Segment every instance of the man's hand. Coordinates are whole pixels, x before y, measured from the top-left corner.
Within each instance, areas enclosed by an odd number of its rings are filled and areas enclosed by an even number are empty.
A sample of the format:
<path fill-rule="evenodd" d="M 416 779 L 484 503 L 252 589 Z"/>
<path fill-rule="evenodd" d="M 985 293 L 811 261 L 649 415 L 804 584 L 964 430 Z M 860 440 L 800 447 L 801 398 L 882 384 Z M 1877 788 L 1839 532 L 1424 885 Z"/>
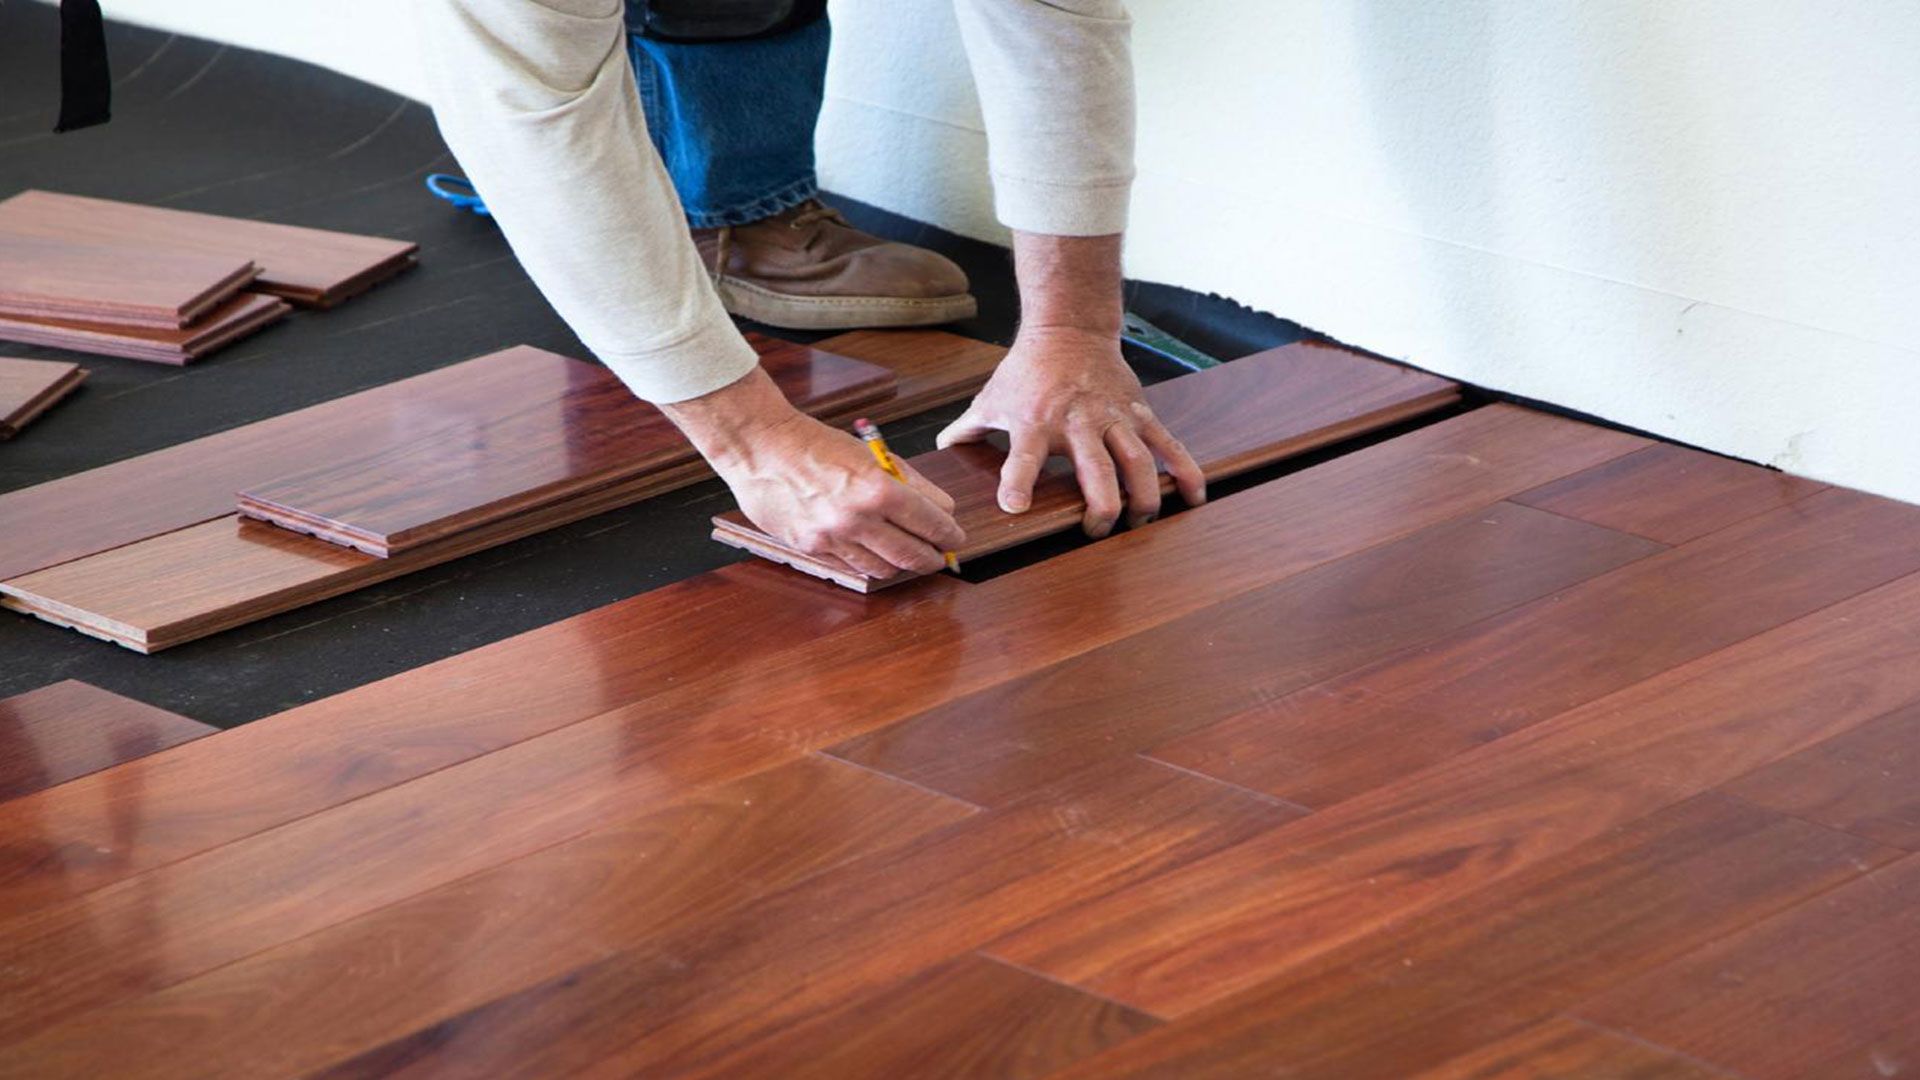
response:
<path fill-rule="evenodd" d="M 788 403 L 763 370 L 757 369 L 737 382 L 704 397 L 661 407 L 695 444 L 733 491 L 745 515 L 764 531 L 809 554 L 835 556 L 867 576 L 883 578 L 905 571 L 930 574 L 944 568 L 943 551 L 959 548 L 966 537 L 952 517 L 953 499 L 900 460 L 909 482 L 903 485 L 882 470 L 861 441 L 802 414 Z"/>
<path fill-rule="evenodd" d="M 1024 318 L 1013 347 L 968 410 L 938 437 L 940 447 L 981 439 L 993 429 L 1008 432 L 1010 451 L 1002 471 L 998 500 L 1002 509 L 1014 514 L 1027 511 L 1036 479 L 1050 454 L 1064 454 L 1072 460 L 1087 506 L 1082 525 L 1089 536 L 1107 536 L 1125 507 L 1130 525 L 1139 525 L 1157 516 L 1161 501 L 1158 463 L 1163 464 L 1190 506 L 1205 502 L 1205 478 L 1187 450 L 1159 421 L 1144 402 L 1139 381 L 1121 356 L 1119 341 L 1121 311 L 1119 237 L 1058 237 L 1016 232 L 1015 251 Z"/>

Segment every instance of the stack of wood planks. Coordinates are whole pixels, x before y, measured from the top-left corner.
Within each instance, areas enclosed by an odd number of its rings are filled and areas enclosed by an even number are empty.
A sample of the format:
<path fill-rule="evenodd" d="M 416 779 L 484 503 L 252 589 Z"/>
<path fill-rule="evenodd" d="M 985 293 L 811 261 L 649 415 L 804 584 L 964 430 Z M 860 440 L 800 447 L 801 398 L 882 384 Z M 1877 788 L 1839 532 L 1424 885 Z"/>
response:
<path fill-rule="evenodd" d="M 40 191 L 27 191 L 0 202 L 0 339 L 171 364 L 185 364 L 282 318 L 293 304 L 327 308 L 415 264 L 412 243 Z"/>
<path fill-rule="evenodd" d="M 11 438 L 24 426 L 78 387 L 87 378 L 87 372 L 76 364 L 0 356 L 0 440 Z"/>
<path fill-rule="evenodd" d="M 750 560 L 256 722 L 0 802 L 0 1075 L 202 1077 L 421 1075 L 1199 1077 L 1745 1076 L 1781 1080 L 1897 1075 L 1920 1051 L 1920 816 L 1920 510 L 1510 405 L 1481 407 L 982 583 L 938 577 L 864 596 Z"/>

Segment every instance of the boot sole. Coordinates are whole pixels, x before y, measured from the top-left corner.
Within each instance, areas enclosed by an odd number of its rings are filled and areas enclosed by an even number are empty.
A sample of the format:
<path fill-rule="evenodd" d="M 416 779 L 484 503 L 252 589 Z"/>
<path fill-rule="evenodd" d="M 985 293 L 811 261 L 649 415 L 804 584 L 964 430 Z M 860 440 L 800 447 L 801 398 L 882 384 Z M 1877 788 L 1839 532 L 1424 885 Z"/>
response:
<path fill-rule="evenodd" d="M 732 314 L 778 328 L 800 330 L 846 330 L 864 328 L 929 326 L 970 318 L 977 313 L 977 300 L 969 293 L 929 298 L 869 297 L 846 296 L 820 297 L 791 296 L 733 279 L 723 279 L 716 283 L 724 308 Z"/>

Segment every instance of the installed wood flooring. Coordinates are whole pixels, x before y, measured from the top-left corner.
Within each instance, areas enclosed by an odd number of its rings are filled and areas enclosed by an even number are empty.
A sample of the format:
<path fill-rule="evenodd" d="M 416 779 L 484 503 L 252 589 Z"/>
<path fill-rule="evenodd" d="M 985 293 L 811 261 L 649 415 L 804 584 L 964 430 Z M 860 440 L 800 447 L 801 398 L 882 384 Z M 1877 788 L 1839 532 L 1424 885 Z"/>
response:
<path fill-rule="evenodd" d="M 1465 413 L 983 583 L 933 577 L 868 597 L 758 562 L 742 563 L 284 713 L 0 802 L 0 1076 L 757 1076 L 1828 1077 L 1897 1075 L 1920 1049 L 1920 816 L 1920 509 L 1498 404 Z"/>

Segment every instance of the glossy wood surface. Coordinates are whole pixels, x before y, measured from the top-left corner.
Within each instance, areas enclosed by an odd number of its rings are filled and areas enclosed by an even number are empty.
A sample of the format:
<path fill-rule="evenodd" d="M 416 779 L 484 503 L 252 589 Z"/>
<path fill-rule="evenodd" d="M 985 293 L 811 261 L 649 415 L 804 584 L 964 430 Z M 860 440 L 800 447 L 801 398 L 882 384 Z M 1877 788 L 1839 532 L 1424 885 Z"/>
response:
<path fill-rule="evenodd" d="M 241 491 L 238 502 L 241 513 L 386 558 L 514 514 L 693 461 L 697 452 L 663 413 L 639 399 L 607 368 L 529 349 L 517 361 L 527 392 L 494 397 L 481 408 L 464 398 L 443 410 L 431 398 L 415 402 L 410 430 L 389 432 L 389 438 L 342 447 L 314 468 L 283 475 Z M 891 391 L 894 376 L 885 367 L 762 337 L 757 343 L 761 364 L 787 398 L 808 413 L 830 416 L 883 399 Z"/>
<path fill-rule="evenodd" d="M 1664 549 L 1652 542 L 1511 504 L 1500 504 L 1265 586 L 974 694 L 962 696 L 831 749 L 834 755 L 982 805 L 996 805 L 1105 756 L 1139 752 L 1177 735 L 1404 647 L 1414 647 L 1501 611 Z"/>
<path fill-rule="evenodd" d="M 256 288 L 306 305 L 327 307 L 411 266 L 417 245 L 408 242 L 35 190 L 29 190 L 0 202 L 0 232 L 104 244 L 136 244 L 142 247 L 252 261 L 259 266 Z"/>
<path fill-rule="evenodd" d="M 0 313 L 37 318 L 69 318 L 177 330 L 202 316 L 256 277 L 259 271 L 250 259 L 120 244 L 93 244 L 20 235 L 0 229 Z"/>
<path fill-rule="evenodd" d="M 213 727 L 75 680 L 66 680 L 0 700 L 0 801 L 22 796 L 213 733 Z"/>
<path fill-rule="evenodd" d="M 1910 851 L 1920 851 L 1920 705 L 1891 712 L 1731 783 L 1726 790 L 1753 803 Z"/>
<path fill-rule="evenodd" d="M 1514 501 L 1672 544 L 1680 544 L 1825 490 L 1826 485 L 1715 455 L 1668 444 L 1656 444 L 1640 452 L 1516 497 Z"/>
<path fill-rule="evenodd" d="M 1574 1076 L 1594 1080 L 1733 1080 L 1728 1074 L 1682 1057 L 1568 1018 L 1556 1017 L 1420 1073 L 1415 1080 L 1558 1080 Z"/>
<path fill-rule="evenodd" d="M 1218 480 L 1448 405 L 1458 398 L 1457 384 L 1331 345 L 1293 344 L 1149 387 L 1144 394 L 1158 417 L 1183 441 L 1209 479 Z M 1031 509 L 1017 516 L 999 510 L 996 494 L 1005 451 L 993 444 L 975 444 L 922 454 L 910 460 L 915 468 L 956 499 L 955 517 L 968 536 L 957 554 L 963 562 L 1076 526 L 1086 507 L 1068 462 L 1051 460 L 1036 485 Z M 909 578 L 870 579 L 836 559 L 807 556 L 757 529 L 736 511 L 715 518 L 715 539 L 862 592 Z M 1171 491 L 1171 480 L 1163 476 L 1163 489 Z"/>
<path fill-rule="evenodd" d="M 72 363 L 0 356 L 0 439 L 11 438 L 25 426 L 78 387 L 87 378 L 87 371 Z"/>
<path fill-rule="evenodd" d="M 1908 857 L 1807 903 L 1724 938 L 1613 988 L 1576 1009 L 1578 1015 L 1594 1023 L 1673 1048 L 1748 1078 L 1790 1080 L 1859 1075 L 1900 1075 L 1908 1059 L 1888 1054 L 1882 1043 L 1904 1038 L 1910 1047 L 1920 1027 L 1920 859 Z"/>
<path fill-rule="evenodd" d="M 284 317 L 290 309 L 284 301 L 262 293 L 242 292 L 222 302 L 198 321 L 184 328 L 151 328 L 71 319 L 0 315 L 0 339 L 152 362 L 184 365 L 238 339 L 258 331 Z"/>
<path fill-rule="evenodd" d="M 1328 805 L 1401 778 L 1570 708 L 1920 569 L 1920 509 L 1849 491 L 1830 491 L 1713 533 L 1659 556 L 1508 612 L 1468 631 L 1268 703 L 1153 752 L 1160 759 L 1309 805 Z"/>

